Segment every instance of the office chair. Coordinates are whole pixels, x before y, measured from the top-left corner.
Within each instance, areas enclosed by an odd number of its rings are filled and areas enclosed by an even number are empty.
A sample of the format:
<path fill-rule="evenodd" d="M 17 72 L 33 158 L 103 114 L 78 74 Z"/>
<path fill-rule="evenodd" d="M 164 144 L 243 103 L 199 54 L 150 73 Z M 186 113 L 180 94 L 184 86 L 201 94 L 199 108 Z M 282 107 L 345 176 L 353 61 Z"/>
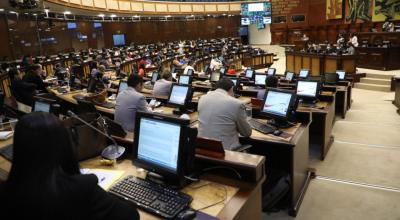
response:
<path fill-rule="evenodd" d="M 77 111 L 79 115 L 89 113 L 96 113 L 98 115 L 100 114 L 93 103 L 89 101 L 83 100 L 77 100 L 78 104 L 77 109 Z"/>

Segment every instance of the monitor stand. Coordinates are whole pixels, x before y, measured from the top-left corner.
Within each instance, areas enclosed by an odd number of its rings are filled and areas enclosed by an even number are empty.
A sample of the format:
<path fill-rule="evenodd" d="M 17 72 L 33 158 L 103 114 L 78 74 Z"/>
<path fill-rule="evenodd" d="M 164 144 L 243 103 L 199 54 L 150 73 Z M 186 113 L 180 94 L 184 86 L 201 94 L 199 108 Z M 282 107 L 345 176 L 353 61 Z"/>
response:
<path fill-rule="evenodd" d="M 271 125 L 279 129 L 280 128 L 288 128 L 292 126 L 294 126 L 287 121 L 288 120 L 274 119 L 270 119 L 272 120 L 268 120 L 267 124 Z"/>
<path fill-rule="evenodd" d="M 301 102 L 302 107 L 307 107 L 312 108 L 316 107 L 316 103 L 319 101 L 316 99 L 300 99 L 300 104 Z"/>
<path fill-rule="evenodd" d="M 155 183 L 163 185 L 166 185 L 165 178 L 162 176 L 156 173 L 152 172 L 148 172 L 146 176 L 146 180 L 148 180 Z"/>
<path fill-rule="evenodd" d="M 185 108 L 180 107 L 173 110 L 173 112 L 174 115 L 179 115 L 179 116 L 183 114 L 189 114 L 194 112 L 191 110 L 189 110 Z"/>

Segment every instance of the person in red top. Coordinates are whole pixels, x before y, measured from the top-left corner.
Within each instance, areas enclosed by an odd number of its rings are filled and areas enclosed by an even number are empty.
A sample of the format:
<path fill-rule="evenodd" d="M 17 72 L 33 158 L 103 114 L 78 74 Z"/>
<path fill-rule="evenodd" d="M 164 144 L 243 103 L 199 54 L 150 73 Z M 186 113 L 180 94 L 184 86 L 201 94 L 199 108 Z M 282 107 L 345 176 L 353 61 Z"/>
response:
<path fill-rule="evenodd" d="M 228 75 L 236 75 L 236 69 L 235 65 L 232 64 L 232 66 L 231 64 L 227 72 Z"/>
<path fill-rule="evenodd" d="M 143 66 L 146 66 L 147 62 L 146 61 L 145 56 L 142 56 L 142 57 L 138 64 L 138 69 L 140 69 L 140 67 L 143 63 Z"/>
<path fill-rule="evenodd" d="M 145 66 L 142 62 L 140 65 L 139 63 L 139 67 L 138 74 L 140 77 L 144 77 L 145 71 Z"/>

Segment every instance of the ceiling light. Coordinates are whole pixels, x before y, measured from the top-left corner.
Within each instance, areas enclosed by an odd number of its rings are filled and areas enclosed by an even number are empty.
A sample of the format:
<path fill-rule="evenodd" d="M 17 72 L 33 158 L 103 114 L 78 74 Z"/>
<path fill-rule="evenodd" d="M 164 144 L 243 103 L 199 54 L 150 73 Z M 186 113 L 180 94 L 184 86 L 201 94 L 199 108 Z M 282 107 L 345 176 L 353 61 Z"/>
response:
<path fill-rule="evenodd" d="M 10 14 L 17 14 L 17 12 L 13 11 L 9 11 Z"/>
<path fill-rule="evenodd" d="M 115 14 L 111 14 L 111 15 L 109 16 L 113 18 L 117 16 Z"/>
<path fill-rule="evenodd" d="M 138 18 L 141 16 L 136 15 L 132 17 Z"/>
<path fill-rule="evenodd" d="M 104 17 L 106 15 L 102 14 L 97 15 L 100 17 Z"/>
<path fill-rule="evenodd" d="M 70 14 L 72 13 L 69 11 L 65 11 L 64 14 L 67 14 L 65 15 Z"/>
<path fill-rule="evenodd" d="M 4 9 L 2 8 L 0 8 L 0 12 L 4 12 Z"/>
<path fill-rule="evenodd" d="M 47 13 L 49 12 L 49 9 L 47 9 L 43 10 Z"/>

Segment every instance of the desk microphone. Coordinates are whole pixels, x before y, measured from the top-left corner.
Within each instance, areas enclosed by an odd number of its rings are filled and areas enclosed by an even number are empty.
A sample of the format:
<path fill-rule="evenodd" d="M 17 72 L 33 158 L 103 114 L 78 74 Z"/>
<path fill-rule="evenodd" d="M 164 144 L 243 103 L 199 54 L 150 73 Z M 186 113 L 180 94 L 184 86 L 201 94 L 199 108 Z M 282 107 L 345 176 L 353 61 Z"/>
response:
<path fill-rule="evenodd" d="M 70 116 L 78 120 L 106 137 L 111 140 L 113 144 L 105 148 L 102 152 L 102 157 L 112 160 L 116 159 L 122 156 L 125 151 L 125 148 L 121 146 L 119 146 L 113 138 L 108 134 L 100 130 L 84 120 L 78 116 L 73 112 L 69 110 L 67 113 Z"/>

